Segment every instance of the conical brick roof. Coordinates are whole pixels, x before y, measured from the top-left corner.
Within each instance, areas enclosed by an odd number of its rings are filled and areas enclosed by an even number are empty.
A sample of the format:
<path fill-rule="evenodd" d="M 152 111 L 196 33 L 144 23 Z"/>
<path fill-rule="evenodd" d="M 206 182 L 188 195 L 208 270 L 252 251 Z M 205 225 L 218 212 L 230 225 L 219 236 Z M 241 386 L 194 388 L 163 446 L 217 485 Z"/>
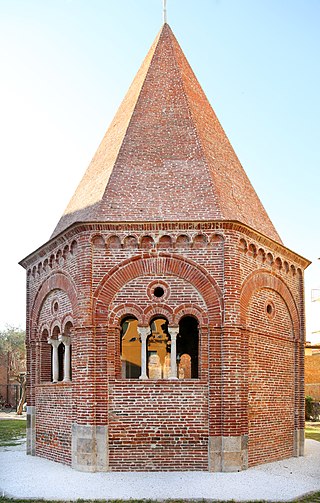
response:
<path fill-rule="evenodd" d="M 159 221 L 187 221 L 230 220 L 241 222 L 277 241 L 282 242 L 243 169 L 228 139 L 168 24 L 164 24 L 147 55 L 86 172 L 57 226 L 52 238 L 76 222 Z"/>

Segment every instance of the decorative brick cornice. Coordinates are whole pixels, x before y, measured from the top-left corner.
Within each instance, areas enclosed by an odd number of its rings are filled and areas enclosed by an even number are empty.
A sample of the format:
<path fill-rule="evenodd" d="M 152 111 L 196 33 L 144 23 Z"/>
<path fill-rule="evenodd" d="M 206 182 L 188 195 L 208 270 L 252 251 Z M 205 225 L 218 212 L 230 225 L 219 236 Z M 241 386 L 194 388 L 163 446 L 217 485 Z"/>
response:
<path fill-rule="evenodd" d="M 156 234 L 173 233 L 183 231 L 187 234 L 212 232 L 221 233 L 223 238 L 223 231 L 234 231 L 242 234 L 271 249 L 304 269 L 310 265 L 310 261 L 281 244 L 240 222 L 236 221 L 166 221 L 144 222 L 127 222 L 107 222 L 77 223 L 72 225 L 64 232 L 53 238 L 19 262 L 20 265 L 26 269 L 33 266 L 36 262 L 58 249 L 62 249 L 67 246 L 77 236 L 84 233 L 104 233 L 113 234 L 124 233 L 128 234 L 133 233 L 152 233 Z"/>

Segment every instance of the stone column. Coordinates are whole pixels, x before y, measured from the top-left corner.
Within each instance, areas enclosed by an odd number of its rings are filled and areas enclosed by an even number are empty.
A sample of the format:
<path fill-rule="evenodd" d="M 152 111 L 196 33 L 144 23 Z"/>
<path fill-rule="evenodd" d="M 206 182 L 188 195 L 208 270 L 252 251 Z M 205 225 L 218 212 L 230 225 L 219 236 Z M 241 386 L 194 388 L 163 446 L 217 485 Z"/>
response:
<path fill-rule="evenodd" d="M 58 351 L 58 347 L 62 341 L 55 339 L 49 337 L 48 339 L 48 343 L 52 345 L 53 349 L 52 360 L 52 365 L 53 383 L 54 383 L 58 382 L 59 376 L 59 368 Z"/>
<path fill-rule="evenodd" d="M 177 357 L 176 341 L 179 331 L 179 327 L 168 327 L 168 331 L 170 335 L 171 339 L 171 353 L 170 362 L 171 364 L 170 379 L 177 379 L 177 361 L 176 363 Z"/>
<path fill-rule="evenodd" d="M 148 379 L 147 370 L 147 338 L 150 334 L 151 332 L 150 327 L 138 327 L 137 329 L 139 334 L 141 338 L 142 345 L 141 346 L 141 374 L 139 378 L 140 379 Z"/>
<path fill-rule="evenodd" d="M 64 372 L 63 381 L 66 382 L 70 382 L 71 380 L 71 371 L 70 373 L 71 367 L 71 359 L 70 352 L 71 340 L 70 336 L 67 336 L 63 334 L 58 336 L 59 341 L 63 343 L 65 347 L 64 358 Z"/>

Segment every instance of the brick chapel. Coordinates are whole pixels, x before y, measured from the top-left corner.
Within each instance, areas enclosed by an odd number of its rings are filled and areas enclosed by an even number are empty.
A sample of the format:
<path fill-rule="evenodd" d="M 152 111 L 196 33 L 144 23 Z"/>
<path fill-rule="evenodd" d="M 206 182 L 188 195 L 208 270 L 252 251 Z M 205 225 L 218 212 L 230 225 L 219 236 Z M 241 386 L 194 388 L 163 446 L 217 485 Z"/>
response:
<path fill-rule="evenodd" d="M 255 465 L 304 454 L 304 321 L 303 274 L 309 262 L 284 246 L 244 171 L 229 141 L 168 24 L 164 23 L 116 114 L 76 191 L 48 242 L 20 262 L 27 272 L 28 453 L 64 463 L 82 471 L 157 471 L 170 470 L 239 471 Z"/>

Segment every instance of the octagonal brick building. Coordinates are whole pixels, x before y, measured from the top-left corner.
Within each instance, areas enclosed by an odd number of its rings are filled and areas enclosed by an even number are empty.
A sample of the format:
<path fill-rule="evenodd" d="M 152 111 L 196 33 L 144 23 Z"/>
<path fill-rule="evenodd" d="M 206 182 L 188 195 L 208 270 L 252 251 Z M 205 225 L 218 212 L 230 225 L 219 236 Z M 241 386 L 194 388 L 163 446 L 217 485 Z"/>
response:
<path fill-rule="evenodd" d="M 231 145 L 169 26 L 165 23 L 157 36 L 89 166 L 49 241 L 20 262 L 27 272 L 28 453 L 71 465 L 75 469 L 87 471 L 133 471 L 176 470 L 239 471 L 258 464 L 304 454 L 304 330 L 303 272 L 309 262 L 284 246 L 244 171 Z"/>

